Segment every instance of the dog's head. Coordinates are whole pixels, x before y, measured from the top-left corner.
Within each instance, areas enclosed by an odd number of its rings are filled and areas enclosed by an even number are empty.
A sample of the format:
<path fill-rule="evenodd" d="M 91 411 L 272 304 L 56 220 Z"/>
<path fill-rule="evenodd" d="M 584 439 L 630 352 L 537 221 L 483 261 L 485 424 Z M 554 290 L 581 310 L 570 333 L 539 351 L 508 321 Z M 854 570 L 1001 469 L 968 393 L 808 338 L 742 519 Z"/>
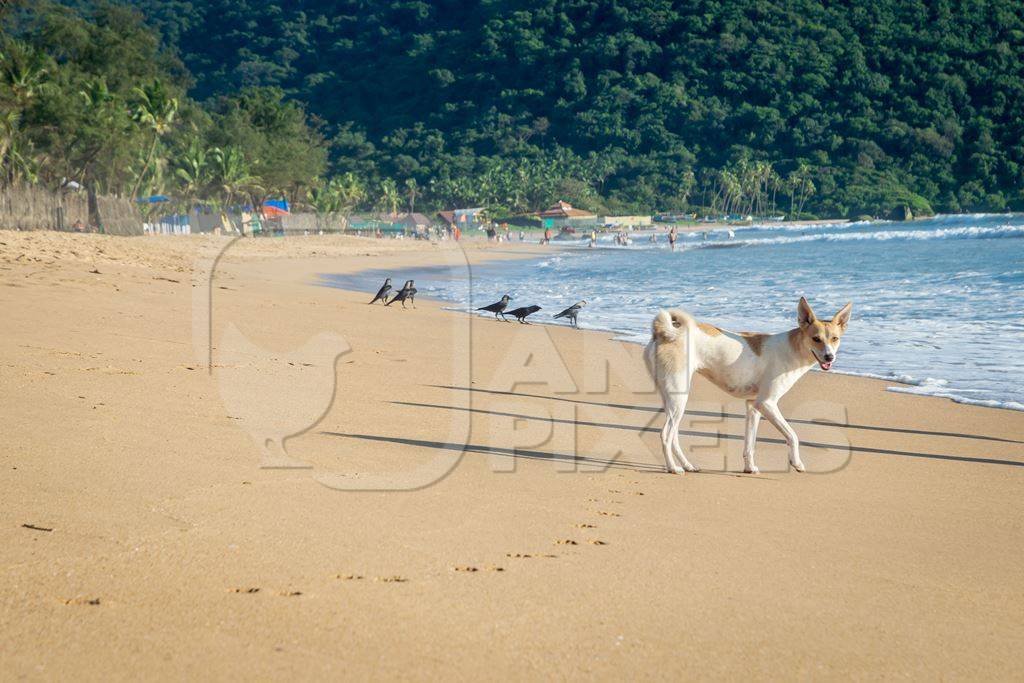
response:
<path fill-rule="evenodd" d="M 837 355 L 842 336 L 846 330 L 852 313 L 852 303 L 848 303 L 839 310 L 831 320 L 819 320 L 805 298 L 801 297 L 798 306 L 798 318 L 799 330 L 798 341 L 801 349 L 805 349 L 812 354 L 822 370 L 829 370 Z"/>

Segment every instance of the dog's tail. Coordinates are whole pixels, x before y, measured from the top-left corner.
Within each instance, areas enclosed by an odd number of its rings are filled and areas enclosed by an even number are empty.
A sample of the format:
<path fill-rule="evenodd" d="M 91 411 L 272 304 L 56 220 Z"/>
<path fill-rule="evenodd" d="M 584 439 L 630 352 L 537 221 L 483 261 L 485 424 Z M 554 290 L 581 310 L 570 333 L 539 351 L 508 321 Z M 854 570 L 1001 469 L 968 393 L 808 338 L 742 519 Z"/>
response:
<path fill-rule="evenodd" d="M 685 329 L 696 324 L 695 319 L 683 310 L 678 309 L 660 310 L 652 322 L 652 336 L 657 343 L 667 343 L 676 341 L 680 335 L 685 334 Z"/>

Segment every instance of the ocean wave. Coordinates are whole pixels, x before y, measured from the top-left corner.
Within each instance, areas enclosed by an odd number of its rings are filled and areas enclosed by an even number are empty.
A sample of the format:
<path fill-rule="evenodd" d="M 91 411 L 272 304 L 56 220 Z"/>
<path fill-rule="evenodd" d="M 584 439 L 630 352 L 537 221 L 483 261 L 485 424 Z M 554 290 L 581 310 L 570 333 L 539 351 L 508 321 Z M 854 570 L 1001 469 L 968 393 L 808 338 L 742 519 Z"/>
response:
<path fill-rule="evenodd" d="M 975 399 L 966 397 L 958 393 L 953 393 L 945 388 L 945 383 L 926 383 L 916 386 L 887 387 L 887 391 L 898 393 L 948 399 L 961 404 L 993 408 L 999 408 L 1018 411 L 1024 411 L 1024 403 L 1013 401 L 1003 401 L 992 399 Z"/>
<path fill-rule="evenodd" d="M 893 222 L 886 220 L 865 220 L 863 221 L 841 221 L 807 224 L 783 224 L 757 223 L 747 226 L 718 227 L 717 230 L 733 229 L 737 232 L 746 231 L 785 232 L 796 232 L 814 230 L 843 230 L 871 225 L 883 225 Z"/>
<path fill-rule="evenodd" d="M 761 239 L 737 239 L 712 241 L 683 245 L 684 250 L 691 250 L 707 248 L 728 248 L 769 246 L 813 242 L 880 241 L 904 241 L 992 239 L 1019 238 L 1024 237 L 1024 225 L 1001 225 L 989 227 L 976 226 L 925 230 L 891 230 L 868 232 L 858 232 L 822 233 L 797 236 L 784 236 Z"/>

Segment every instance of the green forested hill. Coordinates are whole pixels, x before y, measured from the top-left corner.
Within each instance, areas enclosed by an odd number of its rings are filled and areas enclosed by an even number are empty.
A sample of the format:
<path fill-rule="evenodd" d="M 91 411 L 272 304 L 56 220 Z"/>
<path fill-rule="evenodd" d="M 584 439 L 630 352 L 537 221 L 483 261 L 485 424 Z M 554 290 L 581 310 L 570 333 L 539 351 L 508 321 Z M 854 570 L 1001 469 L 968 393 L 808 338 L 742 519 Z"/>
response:
<path fill-rule="evenodd" d="M 821 215 L 881 214 L 903 204 L 947 211 L 1024 207 L 1024 23 L 1018 2 L 891 0 L 769 2 L 765 0 L 488 0 L 483 2 L 316 0 L 130 0 L 191 73 L 190 98 L 205 102 L 252 87 L 276 86 L 320 120 L 320 132 L 330 144 L 333 172 L 351 171 L 371 187 L 392 178 L 400 189 L 413 180 L 427 203 L 482 202 L 520 211 L 561 196 L 582 205 L 669 210 L 695 205 L 738 211 L 799 208 Z"/>

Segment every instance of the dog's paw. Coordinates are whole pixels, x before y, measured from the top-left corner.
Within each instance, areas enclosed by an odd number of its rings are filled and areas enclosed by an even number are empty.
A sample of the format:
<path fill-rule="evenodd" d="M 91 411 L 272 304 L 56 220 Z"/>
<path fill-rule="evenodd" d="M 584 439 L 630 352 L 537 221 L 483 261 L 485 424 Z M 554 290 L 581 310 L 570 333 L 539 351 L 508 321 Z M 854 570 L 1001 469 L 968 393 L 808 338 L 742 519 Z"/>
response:
<path fill-rule="evenodd" d="M 677 466 L 668 466 L 665 470 L 667 474 L 683 474 L 685 471 L 685 469 Z"/>
<path fill-rule="evenodd" d="M 685 471 L 690 472 L 699 472 L 701 471 L 699 467 L 695 465 L 691 464 L 687 464 L 689 465 L 684 465 L 684 467 Z"/>
<path fill-rule="evenodd" d="M 806 471 L 806 469 L 803 463 L 801 462 L 792 463 L 793 468 L 797 471 L 797 472 L 802 473 Z"/>
<path fill-rule="evenodd" d="M 751 474 L 759 474 L 760 472 L 759 468 L 755 466 L 751 466 L 744 469 L 744 473 Z"/>

